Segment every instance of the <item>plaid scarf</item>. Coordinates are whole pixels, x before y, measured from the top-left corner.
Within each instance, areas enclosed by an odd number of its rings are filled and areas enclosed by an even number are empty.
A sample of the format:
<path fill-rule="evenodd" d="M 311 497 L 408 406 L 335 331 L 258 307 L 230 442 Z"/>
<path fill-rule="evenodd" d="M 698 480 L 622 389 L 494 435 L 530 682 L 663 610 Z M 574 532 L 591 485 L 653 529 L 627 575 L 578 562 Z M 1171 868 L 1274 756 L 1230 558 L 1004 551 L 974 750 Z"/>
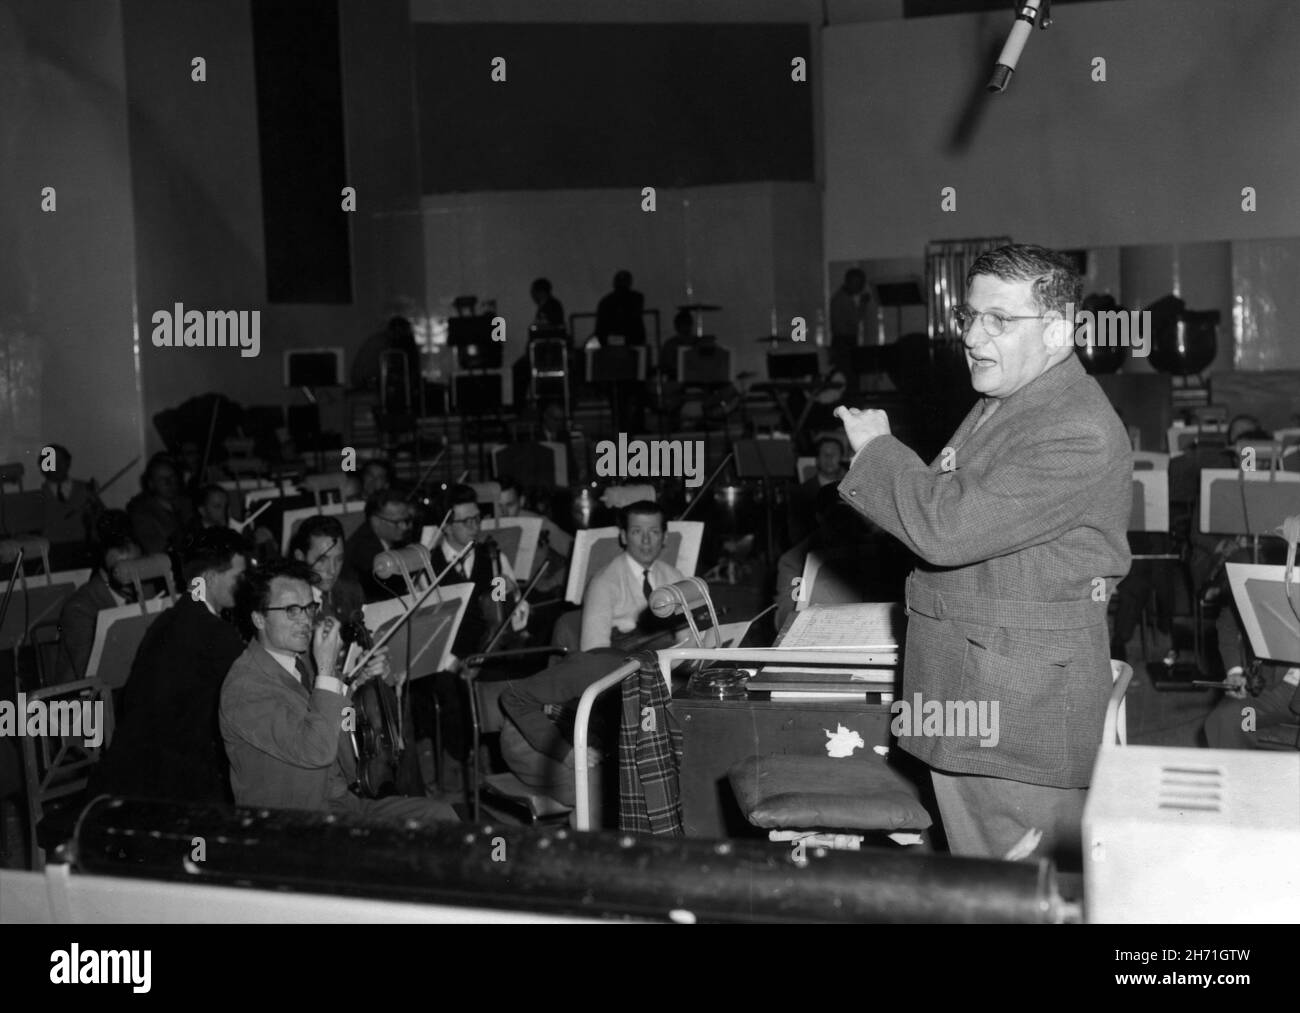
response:
<path fill-rule="evenodd" d="M 670 697 L 653 653 L 647 653 L 638 674 L 622 682 L 622 717 L 619 741 L 619 830 L 658 835 L 683 836 L 678 776 L 682 752 L 682 732 L 667 710 Z"/>

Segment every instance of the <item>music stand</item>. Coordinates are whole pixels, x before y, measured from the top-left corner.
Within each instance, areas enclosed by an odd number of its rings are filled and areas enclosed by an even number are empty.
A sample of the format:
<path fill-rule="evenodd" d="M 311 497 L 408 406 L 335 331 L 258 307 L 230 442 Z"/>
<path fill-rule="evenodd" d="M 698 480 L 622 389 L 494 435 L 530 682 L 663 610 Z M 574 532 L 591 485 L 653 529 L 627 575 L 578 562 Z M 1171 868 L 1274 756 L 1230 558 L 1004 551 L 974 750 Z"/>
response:
<path fill-rule="evenodd" d="M 408 681 L 451 669 L 452 647 L 459 630 L 474 587 L 470 582 L 451 585 L 442 585 L 433 591 L 430 597 L 387 642 L 389 664 L 393 674 L 405 673 Z M 375 640 L 379 639 L 390 625 L 409 608 L 414 599 L 409 596 L 363 605 L 365 623 Z"/>
<path fill-rule="evenodd" d="M 509 518 L 493 518 L 482 520 L 480 528 L 481 533 L 491 533 L 500 551 L 509 561 L 512 569 L 518 580 L 526 582 L 532 570 L 540 539 L 543 521 L 542 517 L 530 517 L 521 516 Z"/>
<path fill-rule="evenodd" d="M 1226 566 L 1230 587 L 1253 654 L 1257 659 L 1291 665 L 1300 665 L 1300 619 L 1295 614 L 1292 600 L 1300 593 L 1300 570 L 1292 574 L 1292 591 L 1289 599 L 1285 582 L 1285 565 L 1238 564 L 1229 562 Z"/>
<path fill-rule="evenodd" d="M 146 601 L 100 610 L 96 619 L 95 638 L 84 678 L 98 678 L 107 687 L 114 690 L 120 689 L 127 683 L 136 654 L 147 631 L 159 614 L 172 603 L 166 598 L 154 598 Z"/>
<path fill-rule="evenodd" d="M 785 480 L 795 472 L 795 450 L 793 440 L 775 439 L 747 439 L 738 441 L 733 445 L 737 477 L 741 479 L 758 478 L 763 484 L 767 551 L 774 552 L 773 518 L 772 511 L 773 490 L 769 486 L 769 480 Z"/>
<path fill-rule="evenodd" d="M 1271 534 L 1281 526 L 1286 517 L 1300 513 L 1300 473 L 1258 471 L 1244 472 L 1237 469 L 1202 469 L 1200 496 L 1200 531 L 1205 534 L 1248 535 L 1254 539 L 1255 560 L 1258 558 L 1258 539 L 1261 534 Z"/>

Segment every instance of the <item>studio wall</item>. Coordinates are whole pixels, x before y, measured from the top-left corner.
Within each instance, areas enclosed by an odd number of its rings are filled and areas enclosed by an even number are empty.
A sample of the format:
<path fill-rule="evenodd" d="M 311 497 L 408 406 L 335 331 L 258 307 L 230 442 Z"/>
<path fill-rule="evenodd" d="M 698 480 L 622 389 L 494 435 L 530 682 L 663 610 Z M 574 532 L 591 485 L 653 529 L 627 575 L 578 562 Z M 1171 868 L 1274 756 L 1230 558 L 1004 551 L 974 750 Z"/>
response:
<path fill-rule="evenodd" d="M 23 461 L 28 489 L 40 483 L 40 447 L 55 441 L 72 450 L 74 475 L 104 480 L 143 451 L 142 420 L 135 352 L 135 248 L 120 3 L 55 4 L 37 0 L 10 0 L 0 7 L 0 162 L 5 174 L 0 191 L 0 233 L 4 238 L 4 270 L 0 272 L 0 461 Z M 104 496 L 109 505 L 120 505 L 133 490 L 137 472 L 125 476 Z M 42 190 L 54 188 L 54 210 L 42 211 Z"/>

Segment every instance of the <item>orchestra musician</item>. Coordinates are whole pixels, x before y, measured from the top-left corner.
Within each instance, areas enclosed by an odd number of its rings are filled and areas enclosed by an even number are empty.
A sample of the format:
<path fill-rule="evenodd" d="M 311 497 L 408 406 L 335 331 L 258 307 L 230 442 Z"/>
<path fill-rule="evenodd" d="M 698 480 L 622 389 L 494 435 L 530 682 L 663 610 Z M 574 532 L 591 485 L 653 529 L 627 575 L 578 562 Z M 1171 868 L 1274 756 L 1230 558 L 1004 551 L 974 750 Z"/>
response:
<path fill-rule="evenodd" d="M 624 550 L 591 580 L 584 592 L 580 644 L 583 651 L 609 646 L 631 649 L 634 640 L 664 640 L 666 632 L 649 611 L 649 596 L 654 588 L 683 579 L 680 572 L 661 558 L 666 530 L 664 510 L 657 503 L 642 499 L 626 507 L 619 515 L 619 538 Z M 649 643 L 636 643 L 636 647 L 647 647 Z"/>
<path fill-rule="evenodd" d="M 238 588 L 238 608 L 242 618 L 256 633 L 230 669 L 220 693 L 220 727 L 230 761 L 230 782 L 237 805 L 322 811 L 382 820 L 455 821 L 455 812 L 445 801 L 429 798 L 362 798 L 350 787 L 356 783 L 356 755 L 345 714 L 352 690 L 368 679 L 388 676 L 386 649 L 380 648 L 350 686 L 341 681 L 340 660 L 341 642 L 340 623 L 332 617 L 313 623 L 320 607 L 312 592 L 318 576 L 300 560 L 281 560 L 248 572 Z M 315 666 L 312 677 L 303 657 L 310 651 Z"/>

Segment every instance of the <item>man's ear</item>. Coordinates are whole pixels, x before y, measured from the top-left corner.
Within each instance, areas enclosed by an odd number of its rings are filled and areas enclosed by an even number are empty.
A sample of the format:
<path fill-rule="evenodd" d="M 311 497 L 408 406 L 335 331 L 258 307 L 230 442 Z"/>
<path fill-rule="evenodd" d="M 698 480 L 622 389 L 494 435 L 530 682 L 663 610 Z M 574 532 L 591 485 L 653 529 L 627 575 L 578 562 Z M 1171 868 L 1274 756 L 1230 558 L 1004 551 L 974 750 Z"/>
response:
<path fill-rule="evenodd" d="M 1050 317 L 1043 332 L 1042 339 L 1050 357 L 1066 358 L 1063 352 L 1072 352 L 1074 348 L 1075 329 L 1074 322 L 1066 319 L 1063 315 L 1055 314 Z"/>
<path fill-rule="evenodd" d="M 618 540 L 620 548 L 626 548 L 627 544 L 625 532 L 620 528 L 618 531 Z"/>

